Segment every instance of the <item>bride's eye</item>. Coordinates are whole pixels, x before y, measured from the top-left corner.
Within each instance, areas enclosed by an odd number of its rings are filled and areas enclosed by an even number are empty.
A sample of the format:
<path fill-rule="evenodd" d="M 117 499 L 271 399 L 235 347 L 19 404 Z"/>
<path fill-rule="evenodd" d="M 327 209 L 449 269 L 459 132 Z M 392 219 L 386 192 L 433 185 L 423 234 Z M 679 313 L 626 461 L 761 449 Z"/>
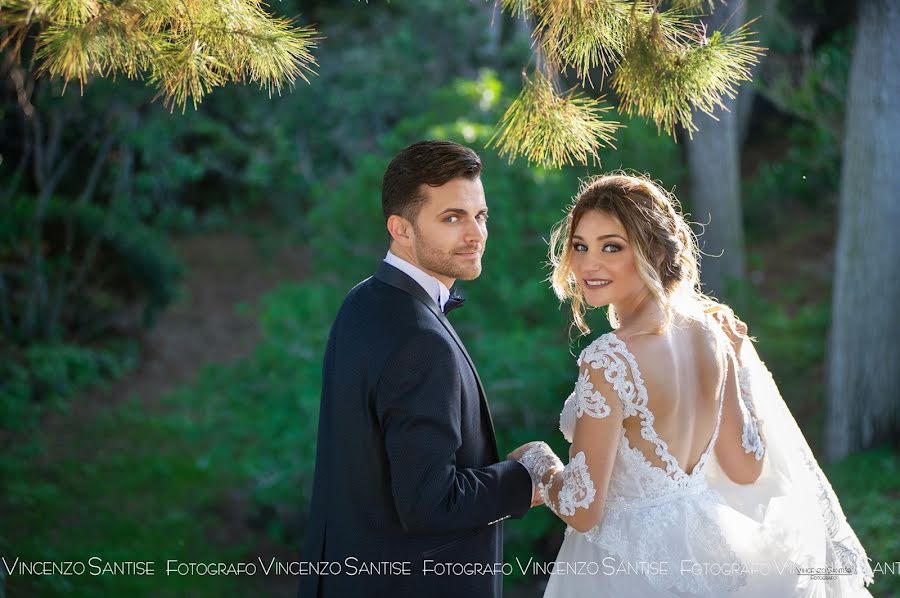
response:
<path fill-rule="evenodd" d="M 621 246 L 614 244 L 610 243 L 603 246 L 602 251 L 606 252 L 613 253 L 617 252 L 621 250 Z"/>
<path fill-rule="evenodd" d="M 586 252 L 587 250 L 587 246 L 582 243 L 576 242 L 574 243 L 573 244 L 573 249 L 577 252 Z"/>

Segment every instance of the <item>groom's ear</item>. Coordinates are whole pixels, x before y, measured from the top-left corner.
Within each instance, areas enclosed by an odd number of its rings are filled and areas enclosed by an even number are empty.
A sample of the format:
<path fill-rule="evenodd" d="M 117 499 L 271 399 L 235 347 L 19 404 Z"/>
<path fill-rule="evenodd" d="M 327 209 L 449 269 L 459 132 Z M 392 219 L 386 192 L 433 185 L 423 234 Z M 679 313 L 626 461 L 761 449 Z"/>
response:
<path fill-rule="evenodd" d="M 409 247 L 412 243 L 412 224 L 407 220 L 401 216 L 395 214 L 388 217 L 386 225 L 391 238 L 400 245 L 404 247 Z"/>

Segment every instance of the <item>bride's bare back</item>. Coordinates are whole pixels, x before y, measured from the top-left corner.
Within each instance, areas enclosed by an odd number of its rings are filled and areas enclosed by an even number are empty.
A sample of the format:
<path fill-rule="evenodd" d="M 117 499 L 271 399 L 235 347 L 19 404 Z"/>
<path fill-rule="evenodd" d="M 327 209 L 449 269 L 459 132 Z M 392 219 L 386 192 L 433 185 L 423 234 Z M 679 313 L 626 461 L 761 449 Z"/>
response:
<path fill-rule="evenodd" d="M 683 471 L 690 474 L 711 442 L 715 431 L 720 395 L 723 401 L 721 423 L 714 450 L 725 473 L 736 483 L 749 483 L 758 478 L 762 463 L 746 453 L 741 444 L 743 421 L 737 402 L 736 365 L 726 348 L 727 339 L 723 335 L 719 323 L 711 317 L 702 322 L 674 314 L 672 324 L 663 335 L 633 333 L 623 329 L 616 331 L 616 336 L 624 341 L 635 358 L 648 394 L 648 408 L 654 415 L 653 427 Z M 665 469 L 665 463 L 657 453 L 655 444 L 641 436 L 641 418 L 625 418 L 623 425 L 630 444 L 641 451 L 652 465 Z"/>
<path fill-rule="evenodd" d="M 636 334 L 620 329 L 615 335 L 624 341 L 635 358 L 648 394 L 648 408 L 655 417 L 653 424 L 658 436 L 667 443 L 669 451 L 684 471 L 690 473 L 708 446 L 715 429 L 719 394 L 724 373 L 721 343 L 717 344 L 714 332 L 702 324 L 678 317 L 663 335 Z M 665 464 L 655 451 L 655 444 L 641 437 L 641 418 L 626 418 L 623 423 L 629 443 L 640 450 L 651 463 L 664 469 Z"/>

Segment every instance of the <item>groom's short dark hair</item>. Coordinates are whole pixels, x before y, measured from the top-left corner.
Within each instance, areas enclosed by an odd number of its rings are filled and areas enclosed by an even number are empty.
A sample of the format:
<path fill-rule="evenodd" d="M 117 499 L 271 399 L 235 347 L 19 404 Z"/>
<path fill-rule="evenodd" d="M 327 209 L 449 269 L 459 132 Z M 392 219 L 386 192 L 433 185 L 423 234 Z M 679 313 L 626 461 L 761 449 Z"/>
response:
<path fill-rule="evenodd" d="M 414 223 L 421 207 L 428 197 L 420 190 L 420 185 L 440 186 L 455 178 L 461 177 L 471 180 L 479 178 L 482 168 L 481 158 L 471 149 L 450 141 L 427 140 L 415 143 L 407 147 L 397 154 L 390 163 L 385 172 L 382 185 L 382 207 L 385 221 L 392 215 L 398 215 Z"/>

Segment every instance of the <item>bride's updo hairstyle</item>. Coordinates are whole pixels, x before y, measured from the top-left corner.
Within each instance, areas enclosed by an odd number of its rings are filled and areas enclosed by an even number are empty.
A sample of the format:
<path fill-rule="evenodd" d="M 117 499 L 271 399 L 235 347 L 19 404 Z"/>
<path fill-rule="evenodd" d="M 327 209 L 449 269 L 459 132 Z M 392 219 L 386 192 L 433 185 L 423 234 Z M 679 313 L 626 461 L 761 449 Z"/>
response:
<path fill-rule="evenodd" d="M 700 291 L 697 245 L 695 235 L 682 214 L 678 200 L 648 178 L 617 173 L 590 178 L 584 182 L 564 218 L 554 226 L 550 241 L 550 260 L 553 270 L 549 279 L 558 298 L 571 301 L 574 324 L 583 335 L 591 332 L 584 318 L 588 306 L 571 267 L 574 233 L 583 215 L 590 210 L 598 210 L 618 219 L 624 228 L 636 257 L 637 272 L 658 303 L 664 314 L 664 322 L 658 332 L 662 332 L 671 322 L 674 308 L 688 317 L 698 317 L 704 312 L 717 311 L 721 306 Z M 612 328 L 618 328 L 619 320 L 611 304 L 606 312 Z"/>

